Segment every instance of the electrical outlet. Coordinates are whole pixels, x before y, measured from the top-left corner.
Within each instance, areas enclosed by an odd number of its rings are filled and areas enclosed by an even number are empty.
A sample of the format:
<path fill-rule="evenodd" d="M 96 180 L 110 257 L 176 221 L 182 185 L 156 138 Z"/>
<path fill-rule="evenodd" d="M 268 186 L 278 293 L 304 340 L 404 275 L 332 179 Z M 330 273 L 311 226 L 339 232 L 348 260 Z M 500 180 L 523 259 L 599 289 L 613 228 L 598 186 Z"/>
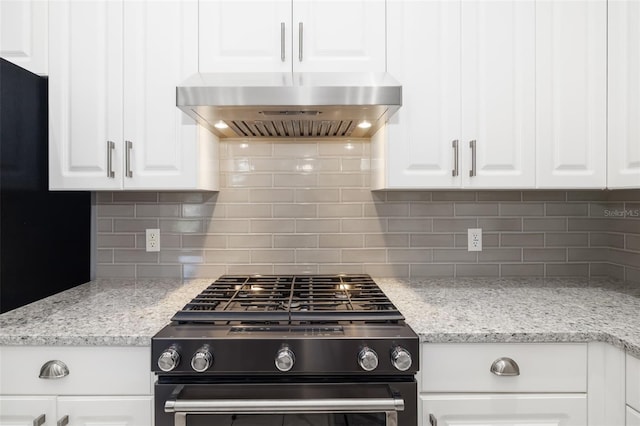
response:
<path fill-rule="evenodd" d="M 478 228 L 468 228 L 468 251 L 482 251 L 482 229 Z"/>
<path fill-rule="evenodd" d="M 146 252 L 160 252 L 160 229 L 146 229 Z"/>

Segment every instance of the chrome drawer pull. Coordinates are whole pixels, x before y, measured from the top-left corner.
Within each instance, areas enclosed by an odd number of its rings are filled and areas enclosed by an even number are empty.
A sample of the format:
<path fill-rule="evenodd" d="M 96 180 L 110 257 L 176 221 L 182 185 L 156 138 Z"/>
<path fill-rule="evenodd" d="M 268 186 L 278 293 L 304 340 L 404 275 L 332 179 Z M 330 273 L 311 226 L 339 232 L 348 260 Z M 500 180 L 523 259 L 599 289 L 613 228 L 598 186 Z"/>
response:
<path fill-rule="evenodd" d="M 61 361 L 57 360 L 50 360 L 42 366 L 40 371 L 39 378 L 44 379 L 59 379 L 65 377 L 69 375 L 69 370 L 65 363 Z"/>
<path fill-rule="evenodd" d="M 41 426 L 45 423 L 46 419 L 46 418 L 45 414 L 42 414 L 33 420 L 33 426 Z"/>
<path fill-rule="evenodd" d="M 57 423 L 57 426 L 67 426 L 69 423 L 69 417 L 68 415 L 64 415 Z"/>
<path fill-rule="evenodd" d="M 520 376 L 520 370 L 518 365 L 513 359 L 506 357 L 502 357 L 495 360 L 492 364 L 490 369 L 491 373 L 492 373 L 498 376 Z"/>
<path fill-rule="evenodd" d="M 429 414 L 429 420 L 430 426 L 437 426 L 437 421 L 436 417 L 432 414 Z"/>

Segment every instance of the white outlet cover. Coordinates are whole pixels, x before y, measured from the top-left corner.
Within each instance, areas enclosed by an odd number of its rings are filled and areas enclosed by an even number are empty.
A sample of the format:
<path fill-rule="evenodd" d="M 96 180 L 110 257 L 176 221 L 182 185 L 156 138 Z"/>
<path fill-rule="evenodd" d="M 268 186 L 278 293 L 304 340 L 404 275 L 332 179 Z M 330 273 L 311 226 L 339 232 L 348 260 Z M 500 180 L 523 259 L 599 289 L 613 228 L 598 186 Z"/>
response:
<path fill-rule="evenodd" d="M 482 228 L 468 228 L 468 251 L 482 251 Z"/>
<path fill-rule="evenodd" d="M 160 252 L 160 229 L 146 229 L 146 252 Z"/>

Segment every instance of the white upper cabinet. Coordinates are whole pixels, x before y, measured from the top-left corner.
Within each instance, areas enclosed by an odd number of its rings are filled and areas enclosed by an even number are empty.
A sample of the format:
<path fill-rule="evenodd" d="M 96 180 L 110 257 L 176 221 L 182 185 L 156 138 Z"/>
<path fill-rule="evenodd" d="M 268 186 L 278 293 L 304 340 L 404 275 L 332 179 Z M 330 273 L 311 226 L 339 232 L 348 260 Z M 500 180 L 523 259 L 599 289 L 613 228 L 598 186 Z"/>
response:
<path fill-rule="evenodd" d="M 122 187 L 122 149 L 123 103 L 122 46 L 122 2 L 110 1 L 80 2 L 56 1 L 49 5 L 50 20 L 49 31 L 50 64 L 49 69 L 49 183 L 50 189 L 118 189 Z"/>
<path fill-rule="evenodd" d="M 317 72 L 384 71 L 386 67 L 385 46 L 385 0 L 252 0 L 199 0 L 199 72 L 276 72 L 309 71 Z"/>
<path fill-rule="evenodd" d="M 403 83 L 403 106 L 385 128 L 373 137 L 373 185 L 374 189 L 393 188 L 525 188 L 534 186 L 535 123 L 535 7 L 533 1 L 508 1 L 474 2 L 431 1 L 427 2 L 392 2 L 388 3 L 388 71 Z"/>
<path fill-rule="evenodd" d="M 607 187 L 612 188 L 640 188 L 640 2 L 633 0 L 617 0 L 608 2 L 608 174 Z"/>
<path fill-rule="evenodd" d="M 354 72 L 369 71 L 384 72 L 386 68 L 385 45 L 385 0 L 293 0 L 293 70 L 298 72 Z"/>
<path fill-rule="evenodd" d="M 126 2 L 109 0 L 88 2 L 55 1 L 50 4 L 50 40 L 51 56 L 49 86 L 50 108 L 50 189 L 107 190 L 125 189 L 140 190 L 215 190 L 217 183 L 217 158 L 215 137 L 206 131 L 199 132 L 199 127 L 175 106 L 175 87 L 190 74 L 197 72 L 197 2 L 188 0 L 163 2 L 149 1 Z"/>
<path fill-rule="evenodd" d="M 0 57 L 1 57 L 36 74 L 43 75 L 48 75 L 48 40 L 47 36 L 48 20 L 48 0 L 0 0 Z"/>
<path fill-rule="evenodd" d="M 535 155 L 535 6 L 534 0 L 514 0 L 508 1 L 462 2 L 462 113 L 461 148 L 467 151 L 461 172 L 464 187 L 485 188 L 532 188 L 535 183 L 535 169 L 533 159 Z"/>
<path fill-rule="evenodd" d="M 197 1 L 161 1 L 147 0 L 124 3 L 124 130 L 121 139 L 125 141 L 125 187 L 129 189 L 214 189 L 217 171 L 212 169 L 212 161 L 217 158 L 215 137 L 205 130 L 199 131 L 199 126 L 176 107 L 176 86 L 189 76 L 197 71 L 198 56 L 197 47 Z M 126 161 L 129 156 L 129 167 Z"/>
<path fill-rule="evenodd" d="M 199 55 L 200 59 L 199 70 L 203 72 L 290 72 L 292 64 L 291 31 L 291 0 L 225 0 L 199 0 Z"/>
<path fill-rule="evenodd" d="M 460 186 L 460 173 L 454 176 L 455 161 L 453 142 L 460 139 L 460 116 L 461 112 L 460 83 L 460 2 L 440 1 L 424 2 L 389 2 L 388 7 L 388 72 L 403 84 L 403 105 L 393 118 L 372 139 L 374 176 L 372 182 L 374 188 L 453 187 Z"/>
<path fill-rule="evenodd" d="M 602 188 L 606 187 L 607 104 L 607 0 L 559 0 L 555 1 L 539 1 L 536 5 L 536 140 L 537 187 L 542 188 Z"/>

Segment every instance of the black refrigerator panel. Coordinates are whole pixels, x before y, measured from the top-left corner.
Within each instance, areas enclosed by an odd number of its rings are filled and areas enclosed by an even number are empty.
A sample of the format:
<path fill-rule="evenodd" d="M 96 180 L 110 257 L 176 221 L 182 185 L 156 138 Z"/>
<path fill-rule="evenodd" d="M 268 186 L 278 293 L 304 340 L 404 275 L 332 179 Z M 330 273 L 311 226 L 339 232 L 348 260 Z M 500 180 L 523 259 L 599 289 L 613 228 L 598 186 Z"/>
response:
<path fill-rule="evenodd" d="M 91 192 L 49 192 L 48 187 L 48 119 L 47 80 L 0 58 L 0 313 L 5 312 L 86 282 L 90 280 L 91 224 Z"/>

